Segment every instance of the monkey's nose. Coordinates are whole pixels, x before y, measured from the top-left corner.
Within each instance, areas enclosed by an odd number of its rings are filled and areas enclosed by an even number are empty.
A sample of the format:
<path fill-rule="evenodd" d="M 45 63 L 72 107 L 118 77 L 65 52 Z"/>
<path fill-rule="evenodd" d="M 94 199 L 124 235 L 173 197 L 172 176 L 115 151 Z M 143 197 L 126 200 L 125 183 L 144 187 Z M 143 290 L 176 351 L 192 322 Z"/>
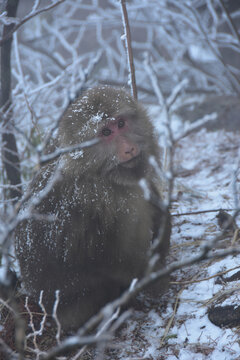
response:
<path fill-rule="evenodd" d="M 120 162 L 123 163 L 128 161 L 139 155 L 140 151 L 138 145 L 129 139 L 123 137 L 119 137 L 117 140 L 117 155 Z"/>
<path fill-rule="evenodd" d="M 134 144 L 128 144 L 128 146 L 124 146 L 124 148 L 119 155 L 120 155 L 119 157 L 121 162 L 126 162 L 138 156 L 140 151 L 138 147 L 133 145 Z"/>
<path fill-rule="evenodd" d="M 129 154 L 132 158 L 133 157 L 137 156 L 137 151 L 135 147 L 132 147 L 132 148 L 126 151 L 125 154 Z"/>

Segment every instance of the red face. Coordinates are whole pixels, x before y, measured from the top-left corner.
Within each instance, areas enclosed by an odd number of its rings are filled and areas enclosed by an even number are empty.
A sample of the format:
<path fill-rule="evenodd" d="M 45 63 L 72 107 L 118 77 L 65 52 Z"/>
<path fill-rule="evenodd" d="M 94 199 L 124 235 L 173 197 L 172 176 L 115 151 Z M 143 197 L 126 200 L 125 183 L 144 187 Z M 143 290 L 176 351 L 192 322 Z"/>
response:
<path fill-rule="evenodd" d="M 140 151 L 139 146 L 135 143 L 131 141 L 127 135 L 131 132 L 129 127 L 128 118 L 120 117 L 115 120 L 111 121 L 105 126 L 101 130 L 99 135 L 105 143 L 114 143 L 116 147 L 116 155 L 120 163 L 125 163 L 133 159 L 139 155 Z"/>

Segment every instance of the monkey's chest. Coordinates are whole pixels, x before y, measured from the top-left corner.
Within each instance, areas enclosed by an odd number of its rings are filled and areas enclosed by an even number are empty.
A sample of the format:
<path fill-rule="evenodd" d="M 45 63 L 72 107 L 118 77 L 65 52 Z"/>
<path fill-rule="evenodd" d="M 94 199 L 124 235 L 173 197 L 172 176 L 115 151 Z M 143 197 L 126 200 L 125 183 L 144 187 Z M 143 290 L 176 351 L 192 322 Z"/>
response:
<path fill-rule="evenodd" d="M 113 200 L 110 207 L 108 203 L 101 204 L 103 206 L 95 208 L 95 210 L 89 217 L 88 228 L 94 229 L 93 230 L 92 244 L 97 238 L 97 244 L 103 252 L 112 247 L 112 252 L 118 254 L 118 256 L 127 254 L 131 252 L 136 253 L 136 249 L 138 248 L 140 252 L 144 253 L 149 246 L 149 242 L 151 238 L 152 222 L 152 212 L 148 203 L 140 197 L 131 195 L 127 197 L 123 196 Z"/>

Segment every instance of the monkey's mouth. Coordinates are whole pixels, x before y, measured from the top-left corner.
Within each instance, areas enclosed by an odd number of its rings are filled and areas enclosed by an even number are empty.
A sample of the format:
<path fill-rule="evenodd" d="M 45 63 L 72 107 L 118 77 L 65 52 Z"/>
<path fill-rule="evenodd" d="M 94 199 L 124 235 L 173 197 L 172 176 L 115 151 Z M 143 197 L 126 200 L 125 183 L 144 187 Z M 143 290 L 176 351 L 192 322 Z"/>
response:
<path fill-rule="evenodd" d="M 136 167 L 139 163 L 140 159 L 140 155 L 137 156 L 127 161 L 120 164 L 120 166 L 126 168 L 131 168 L 129 169 Z"/>

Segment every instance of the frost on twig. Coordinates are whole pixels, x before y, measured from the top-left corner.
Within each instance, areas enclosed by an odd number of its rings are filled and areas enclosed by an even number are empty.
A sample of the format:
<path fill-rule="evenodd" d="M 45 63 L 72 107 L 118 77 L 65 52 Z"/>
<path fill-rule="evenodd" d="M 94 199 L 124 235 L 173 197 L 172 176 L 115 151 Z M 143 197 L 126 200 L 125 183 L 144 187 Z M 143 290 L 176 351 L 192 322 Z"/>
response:
<path fill-rule="evenodd" d="M 178 142 L 179 141 L 185 137 L 198 130 L 208 123 L 208 122 L 213 121 L 217 119 L 217 113 L 213 113 L 211 114 L 207 114 L 202 118 L 197 120 L 192 124 L 188 124 L 185 128 L 183 132 L 174 138 L 174 142 Z"/>
<path fill-rule="evenodd" d="M 128 61 L 129 69 L 130 82 L 132 94 L 134 99 L 137 100 L 137 90 L 135 74 L 134 60 L 133 55 L 131 41 L 131 36 L 130 27 L 128 19 L 128 15 L 126 5 L 126 0 L 120 0 L 122 13 L 122 19 L 124 30 L 124 34 L 122 37 L 123 40 L 125 40 L 125 44 L 127 52 Z"/>
<path fill-rule="evenodd" d="M 190 5 L 195 9 L 189 9 L 189 1 L 159 2 L 152 0 L 141 2 L 129 1 L 127 14 L 125 1 L 121 1 L 122 19 L 125 34 L 121 37 L 120 7 L 116 1 L 107 2 L 112 5 L 103 9 L 98 1 L 85 2 L 63 1 L 51 1 L 48 6 L 40 8 L 42 1 L 36 0 L 32 2 L 30 11 L 20 19 L 6 17 L 6 13 L 0 14 L 0 22 L 5 25 L 13 25 L 13 31 L 0 40 L 2 45 L 14 35 L 15 56 L 11 67 L 13 80 L 12 104 L 6 103 L 0 110 L 1 117 L 4 123 L 8 121 L 10 112 L 13 112 L 15 123 L 9 131 L 15 131 L 20 147 L 22 178 L 25 184 L 30 181 L 35 165 L 44 166 L 70 151 L 81 149 L 84 143 L 72 148 L 58 149 L 46 155 L 45 150 L 56 131 L 63 111 L 82 88 L 98 83 L 120 86 L 126 83 L 126 66 L 125 55 L 121 39 L 125 40 L 133 95 L 137 98 L 134 64 L 138 75 L 137 78 L 141 95 L 153 99 L 153 93 L 166 114 L 165 118 L 167 133 L 166 144 L 169 150 L 167 154 L 168 171 L 164 175 L 155 160 L 151 159 L 151 165 L 171 187 L 167 198 L 170 205 L 175 176 L 174 155 L 176 143 L 215 117 L 214 113 L 206 114 L 194 124 L 185 126 L 179 134 L 173 132 L 171 115 L 178 98 L 182 101 L 181 95 L 187 94 L 193 103 L 193 93 L 198 100 L 204 94 L 223 94 L 232 95 L 239 92 L 239 67 L 224 56 L 222 49 L 226 48 L 237 56 L 239 52 L 239 36 L 235 24 L 238 14 L 234 13 L 235 19 L 221 0 L 217 2 L 209 1 L 201 9 L 203 17 L 199 17 L 198 1 Z M 108 343 L 119 323 L 125 320 L 130 313 L 119 315 L 117 309 L 148 284 L 167 274 L 203 260 L 239 253 L 237 246 L 213 252 L 217 240 L 198 248 L 197 256 L 173 263 L 161 272 L 156 272 L 139 281 L 120 298 L 79 330 L 78 335 L 62 341 L 58 335 L 58 346 L 43 355 L 48 359 L 67 350 L 78 349 L 86 344 Z M 11 236 L 19 221 L 32 218 L 43 220 L 43 215 L 37 214 L 35 208 L 48 193 L 58 178 L 57 173 L 38 198 L 27 192 L 15 208 L 10 209 L 8 200 L 1 198 L 1 219 L 0 236 L 4 259 L 9 256 L 9 248 L 12 243 Z M 238 215 L 239 205 L 238 172 L 233 173 L 234 217 Z M 99 337 L 87 335 L 87 330 L 105 319 L 108 323 Z M 175 217 L 182 215 L 194 216 L 208 212 L 219 211 L 217 204 L 210 209 L 191 211 L 185 210 L 179 214 L 174 213 Z M 1 182 L 0 189 L 2 193 L 7 190 L 20 188 L 22 184 L 10 185 L 5 182 L 1 167 L 0 172 Z M 45 323 L 44 316 L 39 328 L 35 329 L 28 339 L 40 336 Z M 35 131 L 34 124 L 37 120 L 40 130 L 48 131 L 48 135 L 43 139 Z M 0 345 L 12 360 L 17 358 L 5 344 L 0 340 Z M 148 69 L 141 59 L 146 51 L 151 57 Z M 149 198 L 148 183 L 141 182 L 146 198 Z M 157 260 L 151 253 L 149 267 L 152 271 Z M 46 20 L 43 13 L 51 9 L 51 13 Z M 25 205 L 25 212 L 18 212 Z M 223 30 L 227 24 L 230 31 Z M 133 65 L 132 48 L 135 56 Z M 41 312 L 45 313 L 40 301 Z M 52 221 L 50 216 L 44 220 Z M 132 30 L 130 38 L 130 25 Z"/>
<path fill-rule="evenodd" d="M 43 303 L 43 291 L 40 292 L 39 301 L 39 305 L 41 308 L 43 312 L 42 319 L 40 323 L 40 326 L 38 330 L 35 327 L 33 319 L 33 314 L 30 309 L 28 305 L 28 297 L 26 297 L 25 304 L 25 308 L 26 308 L 29 315 L 30 320 L 29 325 L 32 331 L 26 336 L 26 340 L 33 338 L 33 342 L 34 348 L 37 353 L 41 351 L 40 350 L 37 343 L 37 337 L 42 335 L 46 324 L 47 314 L 46 310 Z"/>
<path fill-rule="evenodd" d="M 13 29 L 4 38 L 0 39 L 0 46 L 10 39 L 14 32 L 16 32 L 21 26 L 34 17 L 44 12 L 48 11 L 58 5 L 64 2 L 66 0 L 57 0 L 59 1 L 54 1 L 48 6 L 44 8 L 37 10 L 35 5 L 33 5 L 33 8 L 31 12 L 22 19 L 21 20 L 17 19 L 16 20 L 18 21 L 11 21 L 11 17 L 10 20 L 11 22 L 9 23 L 15 23 L 15 25 Z M 7 19 L 4 19 L 5 23 L 7 22 Z M 36 3 L 39 1 L 35 2 Z"/>
<path fill-rule="evenodd" d="M 91 140 L 78 144 L 68 147 L 64 148 L 60 148 L 51 153 L 47 155 L 42 155 L 40 158 L 40 162 L 39 160 L 40 165 L 45 165 L 51 161 L 55 160 L 61 156 L 61 155 L 73 152 L 75 150 L 80 150 L 94 145 L 100 141 L 96 138 L 96 139 Z"/>
<path fill-rule="evenodd" d="M 55 295 L 55 300 L 53 308 L 52 316 L 57 326 L 57 331 L 56 336 L 57 344 L 60 344 L 61 328 L 61 324 L 58 318 L 57 314 L 57 310 L 59 305 L 60 297 L 60 291 L 58 290 L 56 290 Z"/>

